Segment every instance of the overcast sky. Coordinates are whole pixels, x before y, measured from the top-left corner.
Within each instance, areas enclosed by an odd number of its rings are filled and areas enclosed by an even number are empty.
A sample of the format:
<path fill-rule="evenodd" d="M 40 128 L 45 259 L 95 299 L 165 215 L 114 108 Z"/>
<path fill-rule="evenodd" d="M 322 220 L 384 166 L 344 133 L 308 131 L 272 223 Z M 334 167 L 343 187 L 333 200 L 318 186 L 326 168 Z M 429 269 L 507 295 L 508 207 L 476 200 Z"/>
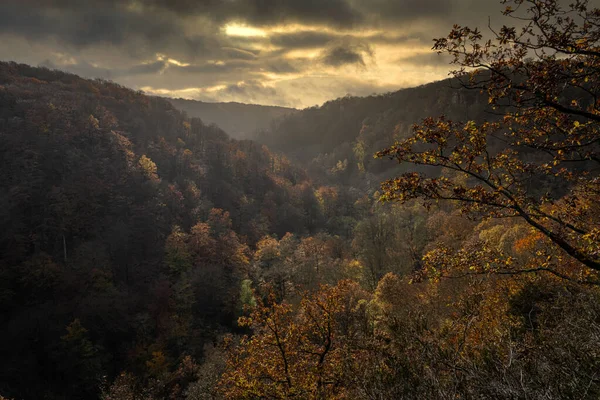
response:
<path fill-rule="evenodd" d="M 69 71 L 85 77 L 102 77 L 151 94 L 211 101 L 227 101 L 299 107 L 312 106 L 347 94 L 366 95 L 391 91 L 445 78 L 451 68 L 444 59 L 431 51 L 432 39 L 446 34 L 454 24 L 486 26 L 490 15 L 492 22 L 502 23 L 502 5 L 495 0 L 0 0 L 0 58 Z"/>

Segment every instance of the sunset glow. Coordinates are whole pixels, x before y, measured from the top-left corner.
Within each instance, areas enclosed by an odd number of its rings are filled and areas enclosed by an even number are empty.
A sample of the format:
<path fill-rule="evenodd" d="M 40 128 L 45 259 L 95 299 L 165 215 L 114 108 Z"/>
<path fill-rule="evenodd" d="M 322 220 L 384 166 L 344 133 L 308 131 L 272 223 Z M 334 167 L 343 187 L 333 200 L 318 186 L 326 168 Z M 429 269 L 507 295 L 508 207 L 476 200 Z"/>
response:
<path fill-rule="evenodd" d="M 182 97 L 213 102 L 225 101 L 252 102 L 301 108 L 313 106 L 347 94 L 362 95 L 387 92 L 446 78 L 451 67 L 431 50 L 432 38 L 447 34 L 459 13 L 465 22 L 487 20 L 489 5 L 459 0 L 452 6 L 445 0 L 400 1 L 394 0 L 324 0 L 320 2 L 282 1 L 268 7 L 249 0 L 198 2 L 193 1 L 127 0 L 120 2 L 72 2 L 65 0 L 58 5 L 28 8 L 20 14 L 30 15 L 36 26 L 34 30 L 15 19 L 7 19 L 0 31 L 0 58 L 69 71 L 85 77 L 110 79 L 133 88 L 152 88 L 152 92 L 169 97 Z M 0 1 L 0 15 L 11 15 L 16 8 Z M 78 21 L 89 21 L 83 28 Z M 239 81 L 252 83 L 240 87 Z"/>
<path fill-rule="evenodd" d="M 229 24 L 224 27 L 224 32 L 225 30 L 226 35 L 230 36 L 249 37 L 266 37 L 267 33 L 260 29 L 235 23 L 233 24 Z"/>

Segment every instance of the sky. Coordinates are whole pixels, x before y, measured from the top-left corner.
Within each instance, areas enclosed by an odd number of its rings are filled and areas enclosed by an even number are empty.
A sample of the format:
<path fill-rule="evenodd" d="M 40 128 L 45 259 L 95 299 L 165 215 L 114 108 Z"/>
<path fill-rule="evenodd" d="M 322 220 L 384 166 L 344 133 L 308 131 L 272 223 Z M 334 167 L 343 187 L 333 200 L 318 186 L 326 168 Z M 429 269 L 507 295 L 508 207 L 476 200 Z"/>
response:
<path fill-rule="evenodd" d="M 455 24 L 486 27 L 490 16 L 493 24 L 502 25 L 502 6 L 498 0 L 0 0 L 0 60 L 14 61 L 68 71 L 89 78 L 104 78 L 150 94 L 215 102 L 230 101 L 301 108 L 317 105 L 348 94 L 361 96 L 392 91 L 446 78 L 452 68 L 444 57 L 432 52 L 433 38 L 445 36 Z"/>

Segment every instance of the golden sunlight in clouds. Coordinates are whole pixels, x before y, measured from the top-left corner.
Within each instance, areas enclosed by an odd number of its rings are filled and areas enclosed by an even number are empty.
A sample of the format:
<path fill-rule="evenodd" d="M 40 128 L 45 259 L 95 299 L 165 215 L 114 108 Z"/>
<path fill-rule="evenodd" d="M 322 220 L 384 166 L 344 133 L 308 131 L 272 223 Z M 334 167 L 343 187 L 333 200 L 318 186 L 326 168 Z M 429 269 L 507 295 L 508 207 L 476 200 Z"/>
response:
<path fill-rule="evenodd" d="M 318 49 L 314 50 L 315 49 L 308 49 L 306 50 L 293 50 L 288 52 L 285 56 L 286 58 L 291 59 L 301 59 L 305 58 L 312 59 L 316 58 L 320 55 L 322 50 Z"/>
<path fill-rule="evenodd" d="M 169 64 L 176 65 L 176 66 L 185 67 L 191 65 L 188 63 L 184 63 L 172 58 L 168 58 L 168 57 L 162 54 L 158 53 L 156 56 L 158 61 L 163 61 Z"/>
<path fill-rule="evenodd" d="M 227 36 L 250 37 L 267 37 L 267 32 L 261 29 L 235 23 L 231 23 L 233 24 L 228 24 L 224 26 L 224 31 Z"/>
<path fill-rule="evenodd" d="M 226 88 L 226 85 L 216 85 L 209 87 L 195 87 L 176 90 L 163 89 L 150 86 L 146 86 L 139 88 L 143 91 L 148 94 L 162 96 L 172 97 L 189 98 L 193 98 L 193 96 L 203 93 L 211 93 L 220 91 Z"/>
<path fill-rule="evenodd" d="M 360 96 L 397 90 L 446 78 L 451 68 L 448 58 L 437 57 L 431 49 L 433 38 L 445 36 L 455 23 L 473 27 L 487 23 L 489 16 L 499 10 L 488 0 L 212 0 L 40 0 L 12 1 L 0 0 L 0 16 L 7 15 L 0 29 L 0 58 L 67 71 L 84 77 L 109 79 L 129 87 L 167 96 L 212 101 L 233 101 L 300 107 L 312 106 L 348 94 Z M 91 22 L 82 27 L 81 21 Z"/>
<path fill-rule="evenodd" d="M 256 69 L 229 76 L 218 75 L 204 86 L 185 87 L 185 83 L 177 87 L 168 87 L 172 82 L 171 75 L 153 85 L 144 85 L 141 89 L 150 94 L 193 99 L 251 102 L 266 104 L 291 105 L 300 108 L 322 103 L 333 98 L 347 94 L 364 95 L 418 85 L 447 77 L 448 67 L 434 62 L 424 66 L 423 61 L 429 55 L 434 56 L 430 46 L 399 31 L 392 34 L 378 29 L 348 30 L 341 29 L 337 30 L 321 26 L 294 24 L 259 27 L 238 23 L 229 23 L 221 27 L 221 33 L 232 41 L 220 48 L 246 60 L 234 61 L 225 57 L 204 60 L 204 66 L 212 65 L 220 67 L 225 71 L 238 68 L 256 64 Z M 348 49 L 357 53 L 357 62 L 330 65 L 326 60 L 328 50 L 349 44 Z M 301 44 L 296 48 L 286 48 L 285 43 L 272 41 L 282 35 L 319 38 L 318 34 L 328 37 L 330 42 Z M 172 66 L 185 67 L 199 65 L 194 62 L 184 62 L 171 55 L 156 53 L 156 59 L 166 64 L 161 74 Z M 269 67 L 271 60 L 285 60 L 290 67 L 281 69 Z M 257 94 L 250 98 L 242 97 L 252 90 L 258 90 Z M 291 99 L 279 99 L 281 93 Z M 271 97 L 260 97 L 262 92 Z"/>

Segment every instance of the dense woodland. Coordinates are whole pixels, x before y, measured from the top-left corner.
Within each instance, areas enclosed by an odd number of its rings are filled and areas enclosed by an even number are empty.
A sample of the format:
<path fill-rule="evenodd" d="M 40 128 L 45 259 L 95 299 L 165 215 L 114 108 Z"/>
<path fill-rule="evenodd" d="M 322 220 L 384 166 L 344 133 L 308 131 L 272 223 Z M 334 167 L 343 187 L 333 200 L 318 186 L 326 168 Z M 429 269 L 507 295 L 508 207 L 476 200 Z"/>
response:
<path fill-rule="evenodd" d="M 201 356 L 202 345 L 218 331 L 233 328 L 240 308 L 237 295 L 251 256 L 250 248 L 268 233 L 282 236 L 291 231 L 301 235 L 317 232 L 325 223 L 320 204 L 305 173 L 256 143 L 232 141 L 217 127 L 207 127 L 199 120 L 187 120 L 165 100 L 151 98 L 107 82 L 90 82 L 68 74 L 4 62 L 2 69 L 2 221 L 2 312 L 5 319 L 2 382 L 10 382 L 8 394 L 16 388 L 32 390 L 31 399 L 63 382 L 72 373 L 83 375 L 73 393 L 94 393 L 101 378 L 114 367 L 122 368 L 126 359 L 144 367 L 148 357 L 172 347 L 173 356 L 187 351 Z M 89 342 L 86 336 L 75 339 L 80 349 L 67 357 L 64 339 L 65 327 L 74 326 L 90 332 Z M 74 364 L 80 350 L 93 352 L 94 358 Z M 180 255 L 184 245 L 194 246 L 192 253 Z M 174 308 L 187 307 L 185 315 L 176 316 Z"/>
<path fill-rule="evenodd" d="M 0 399 L 203 399 L 552 399 L 600 397 L 600 334 L 600 100 L 600 12 L 579 1 L 564 10 L 556 1 L 514 1 L 504 14 L 526 21 L 524 31 L 503 27 L 488 43 L 479 31 L 456 25 L 448 37 L 436 40 L 434 49 L 451 55 L 457 68 L 453 79 L 382 96 L 344 98 L 276 120 L 253 141 L 236 141 L 216 126 L 188 116 L 166 101 L 101 80 L 86 80 L 70 74 L 8 62 L 0 64 L 0 155 L 2 162 L 0 206 Z"/>

